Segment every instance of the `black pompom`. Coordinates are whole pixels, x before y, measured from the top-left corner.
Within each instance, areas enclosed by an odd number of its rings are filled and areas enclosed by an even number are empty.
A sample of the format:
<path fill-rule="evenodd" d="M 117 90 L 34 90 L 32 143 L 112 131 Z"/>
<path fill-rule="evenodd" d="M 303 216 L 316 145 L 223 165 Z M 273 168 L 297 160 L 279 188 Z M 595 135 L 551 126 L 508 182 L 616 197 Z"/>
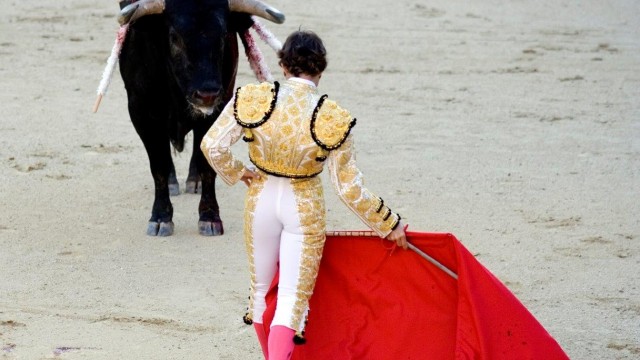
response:
<path fill-rule="evenodd" d="M 296 333 L 293 339 L 294 344 L 299 345 L 303 345 L 306 343 L 306 339 L 304 336 L 304 332 L 300 333 Z"/>
<path fill-rule="evenodd" d="M 249 313 L 248 313 L 243 316 L 243 322 L 247 325 L 251 325 L 253 324 L 253 320 L 250 318 Z"/>

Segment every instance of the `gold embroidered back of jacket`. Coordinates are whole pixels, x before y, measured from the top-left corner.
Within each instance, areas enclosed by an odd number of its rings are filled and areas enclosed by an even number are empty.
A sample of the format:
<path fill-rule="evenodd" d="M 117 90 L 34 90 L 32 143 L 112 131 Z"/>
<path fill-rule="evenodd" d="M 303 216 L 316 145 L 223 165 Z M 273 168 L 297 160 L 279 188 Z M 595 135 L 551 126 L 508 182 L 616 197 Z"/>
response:
<path fill-rule="evenodd" d="M 245 134 L 244 139 L 249 142 L 249 155 L 252 162 L 260 169 L 271 174 L 293 178 L 303 178 L 315 176 L 323 170 L 323 163 L 329 151 L 339 147 L 346 138 L 355 122 L 347 111 L 341 108 L 334 102 L 318 95 L 314 87 L 294 81 L 288 81 L 281 85 L 265 83 L 257 85 L 248 85 L 238 89 L 234 106 L 234 115 L 238 123 L 244 127 Z"/>

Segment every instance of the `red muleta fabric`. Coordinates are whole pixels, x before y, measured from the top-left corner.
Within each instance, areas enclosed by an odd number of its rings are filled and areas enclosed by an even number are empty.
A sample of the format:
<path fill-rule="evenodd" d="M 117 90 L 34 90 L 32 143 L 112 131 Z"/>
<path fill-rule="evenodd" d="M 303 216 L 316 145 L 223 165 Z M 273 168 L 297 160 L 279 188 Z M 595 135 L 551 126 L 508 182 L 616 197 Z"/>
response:
<path fill-rule="evenodd" d="M 451 234 L 407 232 L 409 242 L 459 275 L 457 280 L 436 267 L 413 251 L 397 249 L 391 252 L 389 242 L 371 236 L 328 236 L 314 293 L 310 301 L 310 311 L 305 334 L 306 344 L 295 348 L 293 360 L 394 359 L 483 359 L 487 360 L 568 359 L 561 347 L 511 292 L 492 274 Z M 275 312 L 277 277 L 267 297 L 268 307 L 264 317 L 266 332 Z"/>

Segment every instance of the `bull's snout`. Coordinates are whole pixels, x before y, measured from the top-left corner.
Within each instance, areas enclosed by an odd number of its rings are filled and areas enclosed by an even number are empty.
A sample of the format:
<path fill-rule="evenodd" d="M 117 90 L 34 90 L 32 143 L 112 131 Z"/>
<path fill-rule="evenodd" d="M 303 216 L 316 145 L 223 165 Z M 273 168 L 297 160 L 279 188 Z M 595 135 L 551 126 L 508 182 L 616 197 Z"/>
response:
<path fill-rule="evenodd" d="M 197 90 L 193 93 L 192 97 L 195 101 L 197 105 L 204 106 L 213 106 L 216 100 L 220 96 L 221 90 Z"/>
<path fill-rule="evenodd" d="M 193 97 L 197 105 L 204 106 L 213 106 L 216 100 L 220 95 L 221 90 L 196 90 L 193 95 Z"/>
<path fill-rule="evenodd" d="M 207 90 L 195 90 L 191 95 L 191 103 L 193 107 L 205 115 L 210 115 L 213 111 L 214 107 L 217 105 L 221 95 L 221 90 L 217 89 L 209 89 Z"/>

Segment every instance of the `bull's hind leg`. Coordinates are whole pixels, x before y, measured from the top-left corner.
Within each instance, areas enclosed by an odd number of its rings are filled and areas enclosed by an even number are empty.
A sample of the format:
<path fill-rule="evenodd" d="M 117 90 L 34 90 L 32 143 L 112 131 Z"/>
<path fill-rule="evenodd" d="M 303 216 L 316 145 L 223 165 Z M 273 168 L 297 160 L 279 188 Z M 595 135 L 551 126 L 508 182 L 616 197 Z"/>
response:
<path fill-rule="evenodd" d="M 200 235 L 211 236 L 221 235 L 224 233 L 223 224 L 220 217 L 219 210 L 219 206 L 216 198 L 215 185 L 216 173 L 207 162 L 199 147 L 204 131 L 198 131 L 194 130 L 194 142 L 198 144 L 197 151 L 194 149 L 193 158 L 197 167 L 201 182 L 201 197 L 199 207 L 199 219 L 198 226 Z"/>
<path fill-rule="evenodd" d="M 200 176 L 198 169 L 197 160 L 197 154 L 201 153 L 200 147 L 200 143 L 197 141 L 193 141 L 193 150 L 192 155 L 190 161 L 188 175 L 186 182 L 186 193 L 196 194 L 201 192 L 202 184 Z"/>

